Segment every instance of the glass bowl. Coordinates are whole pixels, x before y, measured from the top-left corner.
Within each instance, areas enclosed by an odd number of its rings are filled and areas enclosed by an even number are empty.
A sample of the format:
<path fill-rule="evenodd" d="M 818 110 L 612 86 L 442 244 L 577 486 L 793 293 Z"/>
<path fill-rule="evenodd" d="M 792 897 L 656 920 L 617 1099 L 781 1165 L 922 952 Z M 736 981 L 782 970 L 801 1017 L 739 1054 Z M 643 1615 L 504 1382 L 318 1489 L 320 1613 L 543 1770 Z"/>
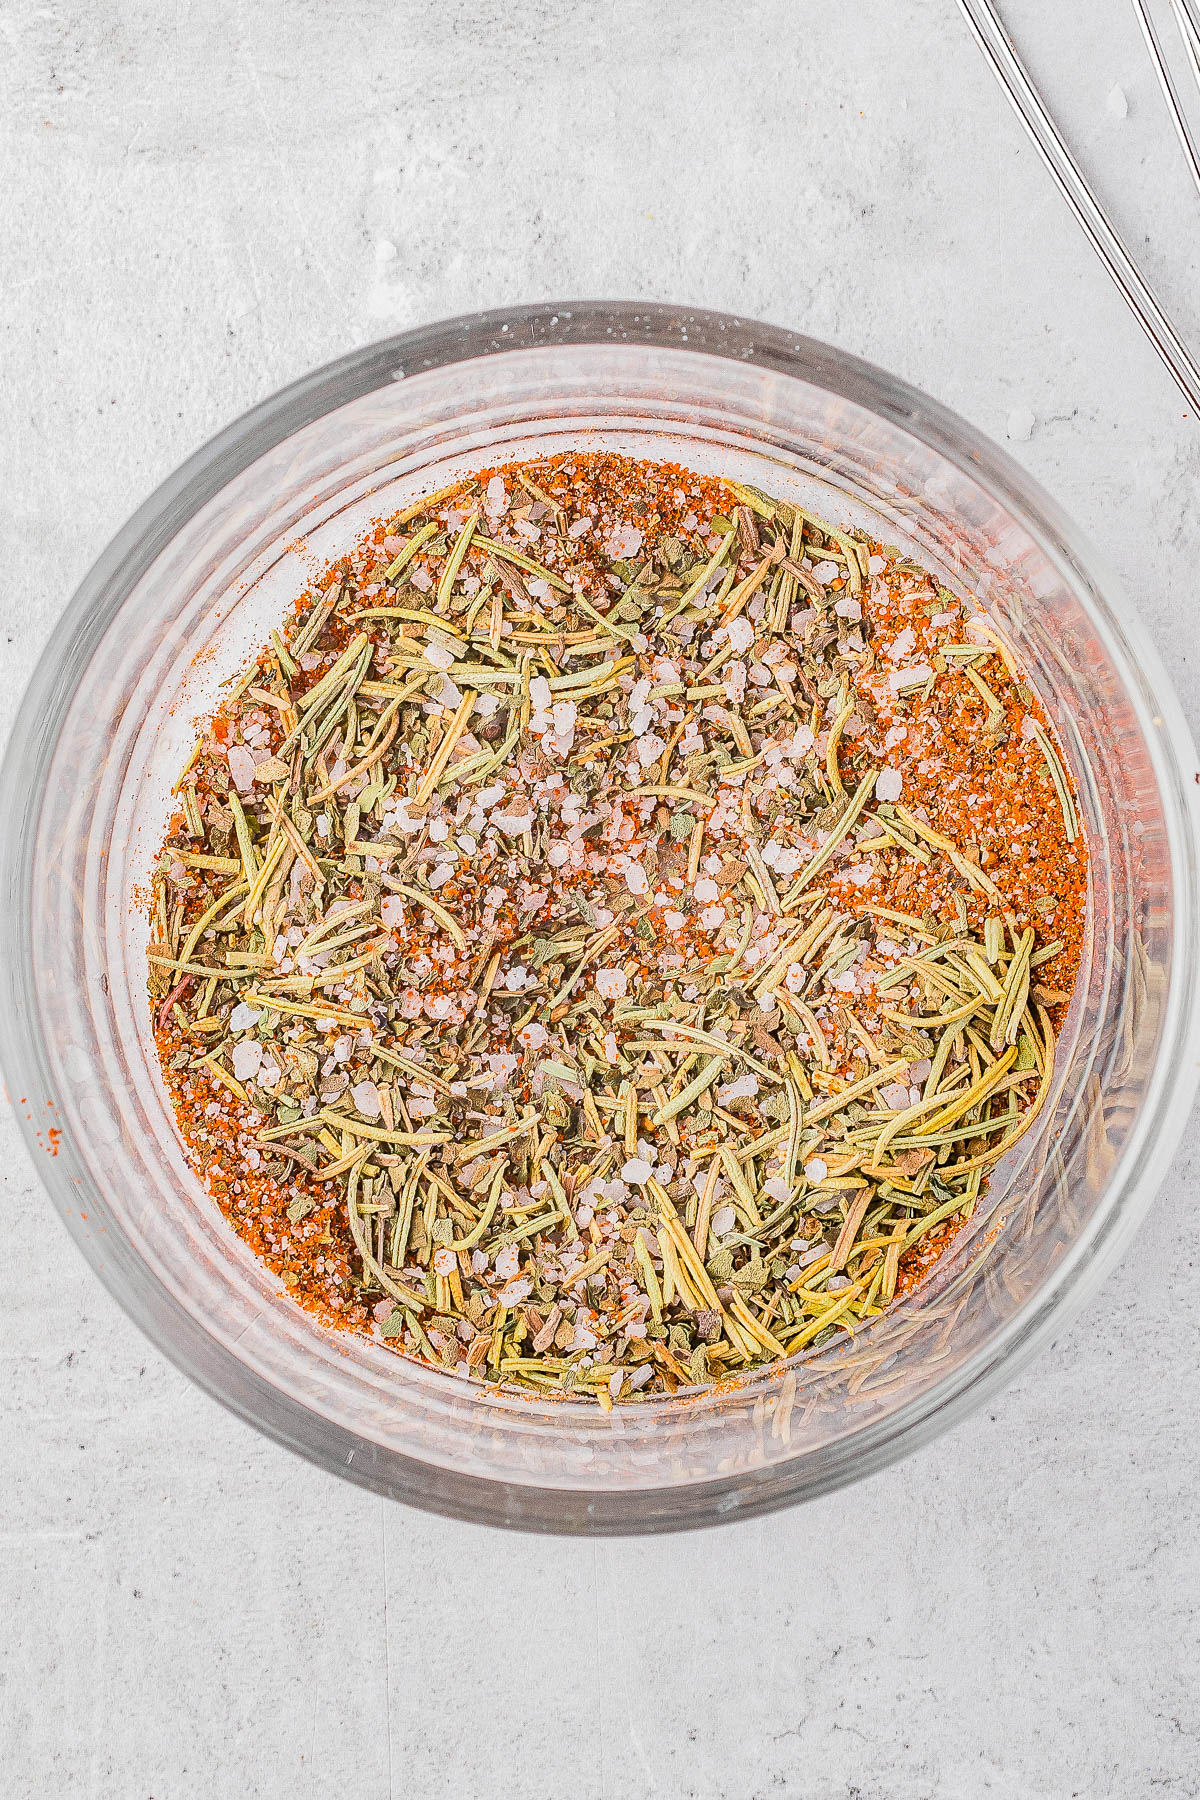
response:
<path fill-rule="evenodd" d="M 1012 1374 L 1101 1281 L 1147 1206 L 1179 1135 L 1197 1077 L 1195 756 L 1180 711 L 1156 657 L 1077 531 L 1007 457 L 951 413 L 884 373 L 809 339 L 730 317 L 634 305 L 561 304 L 453 319 L 355 352 L 254 409 L 192 458 L 139 509 L 85 579 L 37 670 L 14 728 L 2 782 L 4 991 L 0 1051 L 33 1157 L 68 1230 L 123 1308 L 177 1365 L 238 1414 L 323 1466 L 404 1501 L 481 1522 L 576 1533 L 662 1530 L 742 1517 L 808 1497 L 872 1471 L 941 1431 Z M 139 904 L 198 717 L 309 579 L 372 519 L 476 466 L 583 446 L 671 460 L 752 482 L 906 548 L 946 582 L 983 600 L 1043 699 L 1074 773 L 1092 855 L 1084 969 L 1061 1042 L 1055 1091 L 1038 1124 L 1000 1167 L 974 1220 L 922 1286 L 858 1334 L 722 1389 L 614 1408 L 489 1388 L 316 1325 L 234 1235 L 185 1161 L 157 1068 L 145 995 L 147 923 Z"/>

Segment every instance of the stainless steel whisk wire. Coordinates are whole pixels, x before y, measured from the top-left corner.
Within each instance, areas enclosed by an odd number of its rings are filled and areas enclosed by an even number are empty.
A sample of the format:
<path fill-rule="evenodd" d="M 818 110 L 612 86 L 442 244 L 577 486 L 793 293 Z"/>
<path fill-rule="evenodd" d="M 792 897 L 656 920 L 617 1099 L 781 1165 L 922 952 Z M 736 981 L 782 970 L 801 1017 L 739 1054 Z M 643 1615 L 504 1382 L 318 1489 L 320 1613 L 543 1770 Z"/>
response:
<path fill-rule="evenodd" d="M 1004 29 L 992 0 L 958 0 L 959 7 L 1008 101 L 1099 258 L 1189 404 L 1200 414 L 1200 369 L 1107 216 L 1042 99 Z M 1200 150 L 1145 0 L 1132 1 L 1198 193 L 1200 189 Z M 1195 78 L 1200 85 L 1200 11 L 1195 0 L 1169 0 Z"/>

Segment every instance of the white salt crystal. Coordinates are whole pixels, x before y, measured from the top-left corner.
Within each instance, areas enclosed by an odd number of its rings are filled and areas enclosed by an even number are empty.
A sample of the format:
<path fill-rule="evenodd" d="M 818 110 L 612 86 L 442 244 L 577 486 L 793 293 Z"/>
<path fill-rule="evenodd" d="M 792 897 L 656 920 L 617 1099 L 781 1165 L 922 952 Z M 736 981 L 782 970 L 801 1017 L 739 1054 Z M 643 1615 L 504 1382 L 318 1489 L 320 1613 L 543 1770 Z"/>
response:
<path fill-rule="evenodd" d="M 713 1234 L 719 1237 L 732 1230 L 736 1222 L 736 1214 L 733 1206 L 727 1204 L 716 1209 L 711 1216 L 710 1227 Z"/>
<path fill-rule="evenodd" d="M 595 981 L 596 990 L 606 999 L 618 999 L 625 996 L 628 984 L 626 973 L 621 968 L 605 967 L 596 970 Z"/>
<path fill-rule="evenodd" d="M 526 1300 L 532 1291 L 532 1280 L 526 1277 L 522 1277 L 509 1283 L 499 1291 L 498 1298 L 501 1304 L 508 1306 L 515 1306 Z"/>
<path fill-rule="evenodd" d="M 614 528 L 606 544 L 607 553 L 615 559 L 627 559 L 636 555 L 642 544 L 642 533 L 638 528 L 630 524 L 620 524 Z"/>
<path fill-rule="evenodd" d="M 934 671 L 929 664 L 914 664 L 904 669 L 893 670 L 889 676 L 889 684 L 896 692 L 905 687 L 915 687 L 930 679 Z"/>
<path fill-rule="evenodd" d="M 828 1165 L 822 1158 L 812 1157 L 804 1164 L 804 1172 L 807 1180 L 811 1183 L 818 1183 L 824 1180 L 828 1173 Z"/>
<path fill-rule="evenodd" d="M 623 1181 L 639 1186 L 644 1185 L 651 1177 L 653 1173 L 652 1165 L 645 1159 L 641 1157 L 634 1157 L 625 1162 L 621 1171 L 621 1176 Z"/>
<path fill-rule="evenodd" d="M 251 1007 L 246 1002 L 240 1002 L 232 1011 L 229 1017 L 229 1024 L 231 1029 L 238 1032 L 250 1029 L 258 1022 L 260 1015 L 259 1011 Z"/>
<path fill-rule="evenodd" d="M 433 1267 L 436 1274 L 443 1276 L 448 1276 L 457 1268 L 457 1259 L 453 1250 L 443 1245 L 435 1251 L 433 1257 Z"/>
<path fill-rule="evenodd" d="M 236 745 L 229 748 L 228 755 L 228 763 L 230 775 L 240 793 L 247 793 L 254 785 L 256 766 L 252 753 L 243 746 Z"/>
<path fill-rule="evenodd" d="M 739 616 L 732 621 L 727 628 L 729 641 L 735 654 L 739 654 L 748 649 L 753 642 L 755 635 L 753 627 L 745 617 Z"/>
<path fill-rule="evenodd" d="M 889 767 L 882 770 L 877 780 L 875 788 L 875 796 L 879 801 L 894 802 L 900 798 L 903 786 L 903 779 L 899 770 Z"/>
<path fill-rule="evenodd" d="M 516 836 L 532 827 L 533 815 L 527 800 L 522 796 L 514 796 L 507 806 L 492 813 L 492 822 L 508 836 Z"/>
<path fill-rule="evenodd" d="M 717 901 L 720 891 L 715 881 L 710 878 L 702 877 L 695 882 L 694 893 L 697 901 L 703 903 Z"/>
<path fill-rule="evenodd" d="M 257 1074 L 263 1059 L 263 1047 L 257 1039 L 245 1039 L 238 1042 L 233 1049 L 232 1058 L 233 1074 L 240 1083 L 251 1079 Z"/>
<path fill-rule="evenodd" d="M 369 1080 L 363 1080 L 354 1085 L 350 1091 L 355 1107 L 361 1115 L 368 1119 L 379 1118 L 381 1111 L 380 1097 L 375 1083 Z"/>
<path fill-rule="evenodd" d="M 753 1072 L 746 1072 L 731 1082 L 718 1088 L 718 1097 L 723 1105 L 740 1098 L 753 1098 L 758 1092 L 758 1078 Z"/>
<path fill-rule="evenodd" d="M 486 509 L 490 516 L 494 518 L 502 514 L 507 505 L 508 497 L 506 488 L 502 478 L 497 475 L 489 480 L 486 491 Z"/>
<path fill-rule="evenodd" d="M 514 1243 L 504 1245 L 497 1253 L 494 1265 L 496 1274 L 507 1281 L 518 1274 L 520 1263 L 519 1247 Z"/>
<path fill-rule="evenodd" d="M 625 871 L 625 881 L 630 892 L 634 894 L 641 894 L 646 892 L 648 888 L 648 879 L 644 869 L 640 862 L 632 862 Z"/>

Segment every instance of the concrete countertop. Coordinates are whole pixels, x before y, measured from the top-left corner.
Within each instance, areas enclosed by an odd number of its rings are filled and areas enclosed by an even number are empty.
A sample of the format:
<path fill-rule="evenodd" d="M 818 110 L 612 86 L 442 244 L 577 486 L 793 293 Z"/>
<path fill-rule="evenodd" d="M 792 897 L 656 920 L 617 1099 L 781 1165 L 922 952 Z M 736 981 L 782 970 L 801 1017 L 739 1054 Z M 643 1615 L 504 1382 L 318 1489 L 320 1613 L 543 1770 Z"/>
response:
<path fill-rule="evenodd" d="M 241 1425 L 177 1375 L 118 1311 L 69 1243 L 6 1116 L 0 1126 L 5 1254 L 0 1259 L 0 1789 L 7 1796 L 183 1800 L 189 1796 L 654 1800 L 1177 1800 L 1200 1793 L 1200 1466 L 1195 1122 L 1137 1243 L 1086 1311 L 1000 1398 L 918 1455 L 854 1489 L 769 1520 L 681 1538 L 589 1544 L 505 1536 L 417 1515 L 322 1475 Z M 907 377 L 1001 440 L 1100 543 L 1161 649 L 1195 725 L 1200 435 L 1006 110 L 952 0 L 580 0 L 508 6 L 459 0 L 66 3 L 12 0 L 0 17 L 3 416 L 0 432 L 0 714 L 5 726 L 76 582 L 135 504 L 213 430 L 308 367 L 393 330 L 480 306 L 568 296 L 666 299 L 757 316 L 828 339 Z M 1191 342 L 1200 344 L 1200 217 L 1127 0 L 1013 1 L 1004 16 Z"/>

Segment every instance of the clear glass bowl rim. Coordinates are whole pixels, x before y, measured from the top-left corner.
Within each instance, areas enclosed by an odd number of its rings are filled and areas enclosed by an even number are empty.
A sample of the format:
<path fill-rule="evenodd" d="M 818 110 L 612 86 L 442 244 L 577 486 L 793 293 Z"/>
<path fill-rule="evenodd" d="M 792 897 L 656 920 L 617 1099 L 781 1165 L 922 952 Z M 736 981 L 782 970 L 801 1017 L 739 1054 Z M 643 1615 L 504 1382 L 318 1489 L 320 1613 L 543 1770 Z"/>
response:
<path fill-rule="evenodd" d="M 15 718 L 0 778 L 0 937 L 5 1005 L 0 1011 L 0 1059 L 11 1096 L 51 1087 L 28 962 L 37 799 L 47 777 L 60 720 L 98 643 L 137 582 L 186 521 L 260 456 L 310 422 L 408 373 L 548 345 L 639 343 L 746 362 L 823 387 L 890 421 L 956 466 L 1007 509 L 1071 583 L 1084 606 L 1117 625 L 1140 698 L 1152 689 L 1158 768 L 1177 899 L 1172 985 L 1160 1052 L 1139 1125 L 1141 1157 L 1126 1156 L 1087 1241 L 1062 1260 L 1052 1278 L 951 1380 L 890 1417 L 885 1433 L 841 1442 L 817 1481 L 784 1464 L 667 1491 L 589 1494 L 528 1488 L 439 1468 L 390 1453 L 388 1471 L 373 1470 L 370 1442 L 320 1420 L 239 1364 L 239 1394 L 225 1391 L 192 1354 L 206 1338 L 198 1323 L 165 1297 L 155 1306 L 129 1287 L 78 1222 L 78 1195 L 58 1163 L 34 1156 L 42 1182 L 79 1247 L 127 1314 L 180 1369 L 237 1414 L 319 1465 L 427 1509 L 477 1522 L 590 1534 L 657 1531 L 722 1522 L 736 1490 L 736 1517 L 754 1516 L 859 1478 L 911 1452 L 966 1414 L 1012 1377 L 1095 1291 L 1141 1222 L 1183 1130 L 1200 1072 L 1200 1011 L 1197 1007 L 1197 800 L 1189 776 L 1197 759 L 1184 715 L 1155 649 L 1080 530 L 1007 454 L 948 409 L 896 377 L 816 339 L 731 315 L 648 303 L 564 301 L 486 311 L 437 322 L 368 345 L 307 374 L 241 416 L 191 456 L 136 510 L 89 570 L 37 666 Z M 37 1146 L 37 1124 L 16 1111 L 31 1154 Z"/>

